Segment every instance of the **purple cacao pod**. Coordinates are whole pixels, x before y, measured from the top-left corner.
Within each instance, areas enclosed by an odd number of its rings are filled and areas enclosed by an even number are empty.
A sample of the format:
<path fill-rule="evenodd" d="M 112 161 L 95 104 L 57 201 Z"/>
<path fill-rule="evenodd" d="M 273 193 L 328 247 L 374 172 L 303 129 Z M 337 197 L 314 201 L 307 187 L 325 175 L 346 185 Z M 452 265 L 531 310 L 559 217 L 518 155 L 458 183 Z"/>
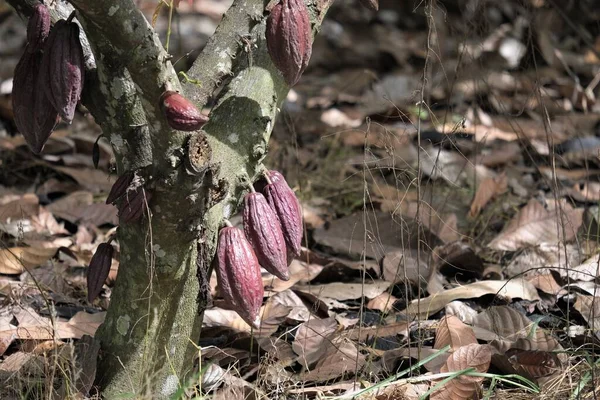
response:
<path fill-rule="evenodd" d="M 132 182 L 135 175 L 133 171 L 127 171 L 120 176 L 115 182 L 111 188 L 106 200 L 106 204 L 113 204 L 126 193 Z"/>
<path fill-rule="evenodd" d="M 287 261 L 287 252 L 286 245 L 281 226 L 277 216 L 262 194 L 255 192 L 246 194 L 244 199 L 243 222 L 245 235 L 255 251 L 259 264 L 272 274 L 283 280 L 289 280 L 289 273 Z"/>
<path fill-rule="evenodd" d="M 54 107 L 47 98 L 40 86 L 40 77 L 38 71 L 41 59 L 41 55 L 39 51 L 30 52 L 26 49 L 15 69 L 13 83 L 12 98 L 12 102 L 15 125 L 24 138 L 31 150 L 36 154 L 40 153 L 51 134 L 57 122 L 58 114 Z"/>
<path fill-rule="evenodd" d="M 52 28 L 44 46 L 44 53 L 40 67 L 40 84 L 50 102 L 65 122 L 71 123 L 74 116 L 75 110 L 82 93 L 84 78 L 84 59 L 82 46 L 79 37 L 79 27 L 76 23 L 60 20 Z"/>
<path fill-rule="evenodd" d="M 251 326 L 258 327 L 260 323 L 259 314 L 264 294 L 264 290 L 258 261 L 252 247 L 240 229 L 235 227 L 225 227 L 219 233 L 216 270 L 218 283 L 221 294 L 228 306 L 235 311 Z"/>
<path fill-rule="evenodd" d="M 32 53 L 42 48 L 43 45 L 48 36 L 51 24 L 50 15 L 46 6 L 42 4 L 37 4 L 34 8 L 31 16 L 28 22 L 27 31 L 27 51 Z"/>
<path fill-rule="evenodd" d="M 289 252 L 297 257 L 301 253 L 301 243 L 303 234 L 302 213 L 300 204 L 295 194 L 288 184 L 283 176 L 278 171 L 269 171 L 268 176 L 271 182 L 264 187 L 263 191 L 269 204 L 277 216 L 281 225 L 284 238 Z"/>
<path fill-rule="evenodd" d="M 304 0 L 282 0 L 273 7 L 267 19 L 266 35 L 268 51 L 274 64 L 283 75 L 287 83 L 291 86 L 295 85 L 308 65 L 312 51 L 312 36 L 310 20 L 307 7 Z"/>
<path fill-rule="evenodd" d="M 198 130 L 208 121 L 208 117 L 202 114 L 193 103 L 175 91 L 165 91 L 160 98 L 160 107 L 170 127 L 177 130 L 186 131 L 193 131 Z"/>
<path fill-rule="evenodd" d="M 146 210 L 146 202 L 150 202 L 152 196 L 151 192 L 144 190 L 142 186 L 140 186 L 134 190 L 128 190 L 122 198 L 119 208 L 119 219 L 120 223 L 129 223 L 134 222 L 140 219 Z"/>
<path fill-rule="evenodd" d="M 112 262 L 112 258 L 114 250 L 112 245 L 108 243 L 101 243 L 97 248 L 88 266 L 87 277 L 88 301 L 91 302 L 98 296 L 102 289 L 103 285 L 109 274 Z"/>

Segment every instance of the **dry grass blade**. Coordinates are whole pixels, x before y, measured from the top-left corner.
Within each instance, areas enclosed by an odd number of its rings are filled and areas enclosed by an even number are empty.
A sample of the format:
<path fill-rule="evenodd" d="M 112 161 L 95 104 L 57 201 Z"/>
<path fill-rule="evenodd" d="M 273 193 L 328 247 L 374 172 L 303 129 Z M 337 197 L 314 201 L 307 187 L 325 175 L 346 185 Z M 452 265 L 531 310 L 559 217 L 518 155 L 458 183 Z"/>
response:
<path fill-rule="evenodd" d="M 515 251 L 523 247 L 530 245 L 537 245 L 543 243 L 550 243 L 554 244 L 563 241 L 569 241 L 573 239 L 582 223 L 584 210 L 565 207 L 561 210 L 548 211 L 538 200 L 531 199 L 508 224 L 500 234 L 490 242 L 488 246 L 497 250 Z M 564 213 L 561 217 L 561 212 Z"/>
<path fill-rule="evenodd" d="M 434 349 L 441 349 L 450 344 L 451 351 L 456 351 L 461 347 L 470 344 L 476 344 L 477 340 L 472 328 L 463 323 L 458 317 L 450 315 L 441 319 L 437 328 Z"/>
<path fill-rule="evenodd" d="M 471 344 L 458 348 L 448 359 L 445 365 L 441 367 L 441 372 L 456 372 L 470 368 L 474 368 L 476 372 L 483 373 L 487 372 L 491 361 L 492 351 L 488 345 Z M 465 400 L 471 398 L 480 388 L 480 384 L 484 378 L 475 376 L 467 376 L 463 375 L 451 380 L 434 392 L 431 396 L 431 400 Z"/>

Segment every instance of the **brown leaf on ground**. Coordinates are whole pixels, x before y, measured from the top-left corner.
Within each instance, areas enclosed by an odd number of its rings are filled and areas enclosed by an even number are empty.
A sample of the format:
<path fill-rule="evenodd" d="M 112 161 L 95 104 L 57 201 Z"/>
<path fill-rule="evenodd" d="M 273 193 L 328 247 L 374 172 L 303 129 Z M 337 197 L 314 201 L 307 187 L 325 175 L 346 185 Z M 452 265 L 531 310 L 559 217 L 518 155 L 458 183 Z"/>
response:
<path fill-rule="evenodd" d="M 533 321 L 529 320 L 527 317 L 511 307 L 505 306 L 494 306 L 478 314 L 473 323 L 474 331 L 478 339 L 486 340 L 501 339 L 514 341 L 522 337 L 527 337 L 530 329 L 533 325 Z"/>
<path fill-rule="evenodd" d="M 474 218 L 478 216 L 481 211 L 487 204 L 490 201 L 496 197 L 506 192 L 508 185 L 508 180 L 506 174 L 502 174 L 495 177 L 489 177 L 482 180 L 476 192 L 470 207 L 469 217 Z"/>
<path fill-rule="evenodd" d="M 9 196 L 10 201 L 0 203 L 0 223 L 4 223 L 10 220 L 26 219 L 39 213 L 39 202 L 38 197 L 34 194 L 29 193 L 22 196 L 12 199 L 14 196 Z"/>
<path fill-rule="evenodd" d="M 297 285 L 296 284 L 295 289 L 310 293 L 321 298 L 331 298 L 340 301 L 356 299 L 363 297 L 363 296 L 371 300 L 387 290 L 390 285 L 390 282 L 380 281 L 374 281 L 374 283 L 367 283 L 363 284 L 359 283 L 352 283 L 336 282 L 328 284 L 303 286 Z"/>
<path fill-rule="evenodd" d="M 393 336 L 393 337 L 397 336 L 408 337 L 409 333 L 410 323 L 406 322 L 397 322 L 388 325 L 384 325 L 369 327 L 357 327 L 344 331 L 343 335 L 355 341 L 364 343 L 377 338 L 383 338 Z"/>
<path fill-rule="evenodd" d="M 582 202 L 586 202 L 597 203 L 600 199 L 600 182 L 586 182 L 574 185 L 568 193 L 576 200 Z"/>
<path fill-rule="evenodd" d="M 403 312 L 409 315 L 424 317 L 435 313 L 444 308 L 449 302 L 459 299 L 466 299 L 477 298 L 489 294 L 493 294 L 510 300 L 514 298 L 519 298 L 532 301 L 540 299 L 535 287 L 529 283 L 521 279 L 512 279 L 514 280 L 490 281 L 483 281 L 465 285 L 455 288 L 446 290 L 433 296 L 429 296 L 419 300 L 413 300 Z"/>
<path fill-rule="evenodd" d="M 324 347 L 329 340 L 329 337 L 337 330 L 338 324 L 332 317 L 325 319 L 311 319 L 301 324 L 298 329 L 292 347 L 294 351 L 299 357 L 299 362 L 306 368 L 312 366 L 317 360 L 321 359 Z"/>
<path fill-rule="evenodd" d="M 529 203 L 518 212 L 514 219 L 511 220 L 500 234 L 487 245 L 493 249 L 500 250 L 515 251 L 523 247 L 545 243 L 555 244 L 562 241 L 569 241 L 574 238 L 583 221 L 583 209 L 570 209 L 566 207 L 563 208 L 564 215 L 561 216 L 561 210 L 549 211 L 543 205 L 533 198 Z"/>
<path fill-rule="evenodd" d="M 559 273 L 563 276 L 567 276 L 571 279 L 577 281 L 591 281 L 596 279 L 600 274 L 600 254 L 596 254 L 586 260 L 582 263 L 576 266 L 563 270 L 559 270 Z"/>
<path fill-rule="evenodd" d="M 382 276 L 384 280 L 393 283 L 401 282 L 407 280 L 415 286 L 424 286 L 427 282 L 426 278 L 430 275 L 430 268 L 428 264 L 421 259 L 420 262 L 408 252 L 397 250 L 388 253 L 384 256 L 382 264 Z"/>
<path fill-rule="evenodd" d="M 390 373 L 396 372 L 400 359 L 412 358 L 415 360 L 420 361 L 441 352 L 439 350 L 428 346 L 421 346 L 419 347 L 403 347 L 385 351 L 382 356 L 382 363 L 386 371 Z M 435 373 L 439 373 L 441 368 L 445 363 L 450 354 L 451 353 L 445 352 L 422 365 L 430 372 Z"/>
<path fill-rule="evenodd" d="M 474 368 L 476 372 L 483 373 L 487 372 L 489 368 L 491 360 L 492 352 L 488 345 L 470 344 L 459 348 L 449 356 L 445 364 L 440 371 L 443 372 L 456 372 L 470 368 Z M 465 400 L 470 398 L 480 389 L 480 385 L 484 378 L 480 377 L 461 375 L 451 380 L 439 389 L 432 393 L 431 400 Z"/>
<path fill-rule="evenodd" d="M 332 380 L 348 373 L 358 374 L 366 362 L 365 356 L 359 352 L 357 348 L 349 339 L 339 338 L 334 341 L 327 341 L 324 348 L 320 353 L 319 361 L 310 371 L 299 375 L 303 382 L 322 382 Z"/>
<path fill-rule="evenodd" d="M 557 296 L 566 294 L 568 292 L 563 289 L 556 281 L 551 273 L 542 274 L 533 276 L 525 279 L 532 284 L 539 290 L 549 294 Z"/>
<path fill-rule="evenodd" d="M 387 313 L 394 310 L 394 303 L 399 299 L 389 293 L 385 292 L 377 296 L 370 300 L 367 304 L 367 309 L 377 310 L 382 312 Z"/>
<path fill-rule="evenodd" d="M 450 344 L 450 351 L 454 352 L 461 347 L 469 344 L 478 343 L 472 328 L 465 324 L 458 318 L 454 316 L 444 316 L 439 322 L 436 332 L 435 342 L 433 348 L 436 349 L 441 349 Z"/>
<path fill-rule="evenodd" d="M 13 247 L 6 249 L 0 249 L 0 273 L 5 274 L 19 274 L 29 268 L 38 267 L 44 264 L 55 255 L 58 248 L 32 247 Z"/>
<path fill-rule="evenodd" d="M 526 350 L 512 349 L 506 352 L 509 361 L 518 372 L 521 369 L 525 370 L 528 374 L 534 378 L 547 377 L 561 370 L 561 362 L 554 353 L 544 351 Z"/>

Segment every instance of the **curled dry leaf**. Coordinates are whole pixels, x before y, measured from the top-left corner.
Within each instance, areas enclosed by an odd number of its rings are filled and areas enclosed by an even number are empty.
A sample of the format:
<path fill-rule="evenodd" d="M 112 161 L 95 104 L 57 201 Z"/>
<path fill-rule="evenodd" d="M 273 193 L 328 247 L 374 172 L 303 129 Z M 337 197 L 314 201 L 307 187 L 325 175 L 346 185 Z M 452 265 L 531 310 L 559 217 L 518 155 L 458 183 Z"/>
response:
<path fill-rule="evenodd" d="M 487 372 L 489 368 L 491 360 L 492 352 L 489 345 L 469 344 L 458 349 L 448 357 L 445 364 L 441 368 L 440 372 L 456 372 L 470 368 L 474 368 L 476 372 L 483 373 Z M 439 389 L 432 393 L 431 400 L 464 400 L 469 399 L 480 389 L 480 385 L 484 378 L 480 377 L 461 375 L 451 380 Z"/>
<path fill-rule="evenodd" d="M 583 209 L 573 209 L 565 206 L 560 210 L 548 211 L 541 203 L 532 198 L 526 206 L 521 209 L 515 217 L 511 220 L 500 234 L 490 242 L 488 246 L 497 250 L 515 251 L 523 247 L 545 243 L 555 244 L 559 242 L 572 240 L 576 235 L 577 231 L 583 222 Z"/>
<path fill-rule="evenodd" d="M 455 351 L 459 348 L 466 345 L 478 343 L 472 328 L 465 324 L 458 318 L 455 316 L 450 315 L 442 318 L 439 322 L 436 332 L 436 336 L 434 345 L 434 349 L 441 349 L 450 344 L 451 351 Z"/>
<path fill-rule="evenodd" d="M 424 317 L 435 313 L 441 310 L 451 301 L 459 299 L 466 299 L 477 298 L 489 294 L 493 294 L 503 297 L 507 299 L 518 298 L 529 300 L 541 300 L 535 287 L 528 282 L 521 279 L 511 279 L 513 280 L 489 281 L 483 281 L 465 285 L 455 288 L 446 290 L 435 295 L 412 301 L 404 311 L 406 313 L 412 316 L 420 316 Z"/>
<path fill-rule="evenodd" d="M 471 204 L 469 215 L 471 218 L 475 218 L 487 204 L 490 201 L 496 197 L 506 192 L 508 185 L 508 180 L 506 175 L 504 173 L 496 177 L 489 177 L 482 180 L 479 186 Z"/>
<path fill-rule="evenodd" d="M 513 341 L 520 337 L 527 337 L 529 331 L 533 324 L 527 317 L 516 310 L 507 306 L 495 306 L 487 309 L 476 316 L 473 322 L 475 334 L 478 338 L 483 340 L 504 339 Z"/>

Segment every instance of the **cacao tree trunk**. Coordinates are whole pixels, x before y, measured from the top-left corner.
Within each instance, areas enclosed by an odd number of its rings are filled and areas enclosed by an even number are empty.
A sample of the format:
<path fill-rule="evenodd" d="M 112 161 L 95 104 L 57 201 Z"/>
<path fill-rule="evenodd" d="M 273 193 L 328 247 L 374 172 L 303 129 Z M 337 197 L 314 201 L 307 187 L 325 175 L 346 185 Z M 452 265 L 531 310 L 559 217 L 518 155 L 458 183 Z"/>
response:
<path fill-rule="evenodd" d="M 145 180 L 144 189 L 153 195 L 145 210 L 143 221 L 119 226 L 120 265 L 106 319 L 95 337 L 102 342 L 96 381 L 105 399 L 126 396 L 167 399 L 190 377 L 198 351 L 194 344 L 199 340 L 202 312 L 207 304 L 209 266 L 215 251 L 216 236 L 223 219 L 231 216 L 237 209 L 247 181 L 255 178 L 267 150 L 267 145 L 276 116 L 289 88 L 269 57 L 265 40 L 265 0 L 236 0 L 187 75 L 200 83 L 181 86 L 166 53 L 150 25 L 131 0 L 70 0 L 87 37 L 83 39 L 87 58 L 87 70 L 83 102 L 93 115 L 111 144 L 116 157 L 118 174 L 134 170 Z M 178 90 L 201 106 L 212 96 L 215 88 L 224 82 L 226 86 L 219 93 L 204 132 L 185 133 L 171 130 L 162 117 L 158 105 L 158 99 L 164 90 Z M 308 1 L 313 32 L 317 31 L 332 0 Z M 8 0 L 21 15 L 27 16 L 35 0 Z M 60 2 L 52 12 L 54 21 L 70 13 L 71 7 Z M 189 143 L 208 143 L 213 155 L 199 150 Z"/>

